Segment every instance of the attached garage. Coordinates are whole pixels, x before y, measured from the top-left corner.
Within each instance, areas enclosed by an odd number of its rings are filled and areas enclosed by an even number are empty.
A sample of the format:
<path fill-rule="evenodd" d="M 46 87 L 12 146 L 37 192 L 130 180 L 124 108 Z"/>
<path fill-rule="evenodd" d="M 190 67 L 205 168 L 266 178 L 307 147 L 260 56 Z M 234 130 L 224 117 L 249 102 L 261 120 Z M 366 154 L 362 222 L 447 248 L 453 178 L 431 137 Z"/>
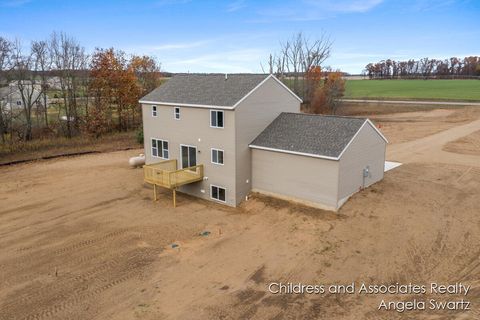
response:
<path fill-rule="evenodd" d="M 338 210 L 348 199 L 351 195 L 360 190 L 367 187 L 383 178 L 386 146 L 387 141 L 370 120 L 350 117 L 314 115 L 295 113 L 282 113 L 249 145 L 252 150 L 252 187 L 253 191 L 282 198 L 301 202 L 330 210 Z"/>

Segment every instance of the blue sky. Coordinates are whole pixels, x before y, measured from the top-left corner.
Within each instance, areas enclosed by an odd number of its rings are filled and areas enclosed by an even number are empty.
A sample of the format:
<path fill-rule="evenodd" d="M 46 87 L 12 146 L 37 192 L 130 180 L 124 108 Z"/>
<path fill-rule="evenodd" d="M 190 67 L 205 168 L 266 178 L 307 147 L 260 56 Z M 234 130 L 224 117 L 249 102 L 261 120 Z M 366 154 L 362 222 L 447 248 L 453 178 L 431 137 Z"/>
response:
<path fill-rule="evenodd" d="M 94 1 L 46 0 L 0 0 L 0 35 L 13 39 L 17 38 L 27 45 L 31 40 L 47 38 L 52 31 L 63 31 L 74 37 L 91 52 L 96 47 L 114 47 L 131 53 L 155 55 L 161 63 L 163 70 L 175 72 L 261 72 L 260 62 L 265 61 L 270 53 L 278 50 L 280 41 L 287 39 L 296 32 L 301 31 L 313 39 L 326 32 L 333 41 L 332 55 L 324 64 L 352 73 L 360 73 L 366 64 L 387 58 L 402 59 L 427 57 L 434 58 L 446 58 L 452 56 L 480 55 L 480 1 L 476 0 L 320 0 L 293 0 L 260 1 L 246 0 L 216 1 L 174 0 L 129 1 L 98 0 Z"/>

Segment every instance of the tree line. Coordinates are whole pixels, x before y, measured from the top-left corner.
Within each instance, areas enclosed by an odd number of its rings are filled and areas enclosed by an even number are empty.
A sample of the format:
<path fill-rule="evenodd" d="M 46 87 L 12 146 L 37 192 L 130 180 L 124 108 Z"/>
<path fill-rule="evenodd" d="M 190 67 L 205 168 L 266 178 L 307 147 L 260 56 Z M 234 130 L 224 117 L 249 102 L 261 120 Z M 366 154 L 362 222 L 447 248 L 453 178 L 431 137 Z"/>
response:
<path fill-rule="evenodd" d="M 433 59 L 425 58 L 418 60 L 411 59 L 407 61 L 397 61 L 390 59 L 380 61 L 376 63 L 370 63 L 366 65 L 364 73 L 371 79 L 429 79 L 433 78 L 438 79 L 456 79 L 480 78 L 480 56 L 471 56 L 463 58 L 452 57 L 448 59 Z"/>
<path fill-rule="evenodd" d="M 0 103 L 0 142 L 28 141 L 35 138 L 56 135 L 62 135 L 69 138 L 81 134 L 87 134 L 98 136 L 107 132 L 132 130 L 141 124 L 141 110 L 138 102 L 139 98 L 159 85 L 161 80 L 160 65 L 153 56 L 128 55 L 121 50 L 96 48 L 90 55 L 76 39 L 62 32 L 58 33 L 54 32 L 48 39 L 32 42 L 25 47 L 20 41 L 0 37 L 0 87 L 4 93 L 9 91 L 18 96 L 20 109 L 13 104 Z"/>

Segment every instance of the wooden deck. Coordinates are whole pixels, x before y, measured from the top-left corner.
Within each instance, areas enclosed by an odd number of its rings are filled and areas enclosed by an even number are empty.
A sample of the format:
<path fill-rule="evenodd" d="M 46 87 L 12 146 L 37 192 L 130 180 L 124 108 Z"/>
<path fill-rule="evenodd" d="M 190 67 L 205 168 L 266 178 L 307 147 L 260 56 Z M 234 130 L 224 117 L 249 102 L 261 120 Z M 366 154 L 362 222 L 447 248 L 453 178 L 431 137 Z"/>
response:
<path fill-rule="evenodd" d="M 177 169 L 177 162 L 177 159 L 167 160 L 156 163 L 143 166 L 144 172 L 144 181 L 154 185 L 154 200 L 157 201 L 157 192 L 156 187 L 158 186 L 168 188 L 173 190 L 173 204 L 176 208 L 176 191 L 177 187 L 187 184 L 203 180 L 204 169 L 203 165 L 198 165 L 182 169 Z"/>
<path fill-rule="evenodd" d="M 148 165 L 144 165 L 144 178 L 145 182 L 155 185 L 171 189 L 174 189 L 180 186 L 203 180 L 203 165 L 198 165 L 182 169 L 177 169 L 177 159 L 171 159 Z"/>

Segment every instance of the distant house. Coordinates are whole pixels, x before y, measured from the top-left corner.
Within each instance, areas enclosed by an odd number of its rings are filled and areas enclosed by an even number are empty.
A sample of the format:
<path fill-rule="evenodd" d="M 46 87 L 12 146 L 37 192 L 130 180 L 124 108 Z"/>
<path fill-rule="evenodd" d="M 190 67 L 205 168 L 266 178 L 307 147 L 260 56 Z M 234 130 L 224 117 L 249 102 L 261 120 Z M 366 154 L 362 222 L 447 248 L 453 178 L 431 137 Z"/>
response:
<path fill-rule="evenodd" d="M 61 81 L 60 77 L 56 76 L 55 76 L 47 79 L 46 83 L 49 89 L 54 90 L 62 90 Z"/>
<path fill-rule="evenodd" d="M 245 199 L 252 190 L 336 211 L 351 194 L 383 178 L 386 140 L 368 119 L 299 114 L 301 99 L 272 75 L 256 74 L 217 75 L 177 75 L 141 99 L 143 116 L 146 162 L 144 169 L 146 182 L 184 192 L 202 198 L 235 206 Z"/>
<path fill-rule="evenodd" d="M 0 103 L 4 111 L 7 110 L 23 109 L 23 102 L 20 90 L 18 86 L 15 82 L 11 82 L 8 86 L 0 87 Z M 42 93 L 40 85 L 33 85 L 33 91 L 31 97 L 31 101 L 36 101 L 37 104 L 42 104 L 43 102 L 40 96 Z"/>

